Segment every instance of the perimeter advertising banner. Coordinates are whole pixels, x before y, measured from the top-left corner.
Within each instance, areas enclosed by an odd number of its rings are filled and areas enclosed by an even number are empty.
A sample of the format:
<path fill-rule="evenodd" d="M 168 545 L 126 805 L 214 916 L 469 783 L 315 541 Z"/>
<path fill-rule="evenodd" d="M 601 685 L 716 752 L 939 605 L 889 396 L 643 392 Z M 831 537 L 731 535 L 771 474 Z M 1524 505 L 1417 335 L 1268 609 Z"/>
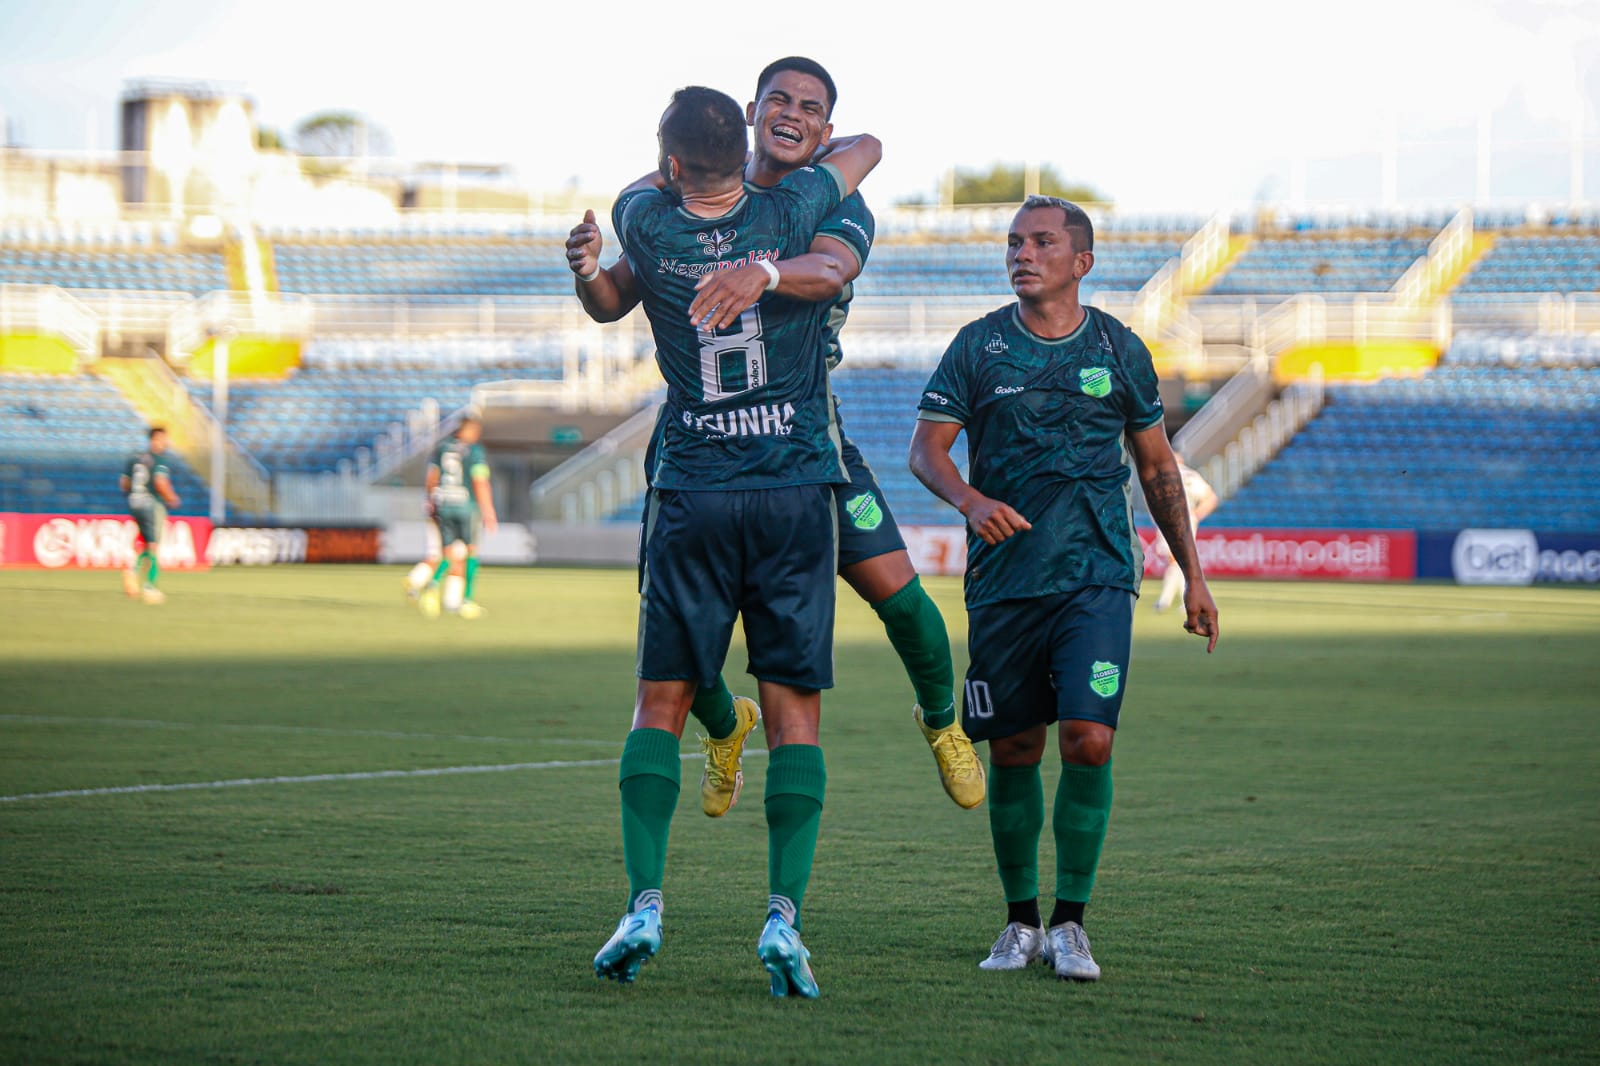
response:
<path fill-rule="evenodd" d="M 1197 541 L 1203 567 L 1209 577 L 1370 581 L 1410 581 L 1417 576 L 1417 536 L 1410 531 L 1378 530 L 1217 529 L 1202 526 Z M 901 527 L 914 565 L 923 574 L 959 575 L 964 572 L 966 560 L 965 534 L 961 527 Z M 1139 533 L 1145 548 L 1145 575 L 1158 576 L 1166 570 L 1166 561 L 1152 549 L 1156 530 L 1140 528 Z"/>
<path fill-rule="evenodd" d="M 1419 533 L 1419 577 L 1446 579 L 1465 585 L 1525 586 L 1535 583 L 1600 584 L 1600 534 L 1553 534 L 1524 529 L 1468 529 L 1459 531 Z"/>
<path fill-rule="evenodd" d="M 57 569 L 120 569 L 129 566 L 137 555 L 137 526 L 130 517 L 113 515 L 67 515 L 0 513 L 0 566 Z M 174 515 L 167 520 L 158 554 L 161 567 L 166 570 L 197 570 L 209 567 L 207 552 L 212 531 L 211 522 L 205 518 Z"/>

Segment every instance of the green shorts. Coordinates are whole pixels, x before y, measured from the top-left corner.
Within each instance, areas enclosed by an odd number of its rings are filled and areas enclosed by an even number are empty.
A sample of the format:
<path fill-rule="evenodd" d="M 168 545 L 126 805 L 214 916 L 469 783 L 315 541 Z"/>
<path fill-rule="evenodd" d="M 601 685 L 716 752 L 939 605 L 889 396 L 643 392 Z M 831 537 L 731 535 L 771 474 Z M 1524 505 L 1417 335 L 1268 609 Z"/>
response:
<path fill-rule="evenodd" d="M 159 545 L 167 516 L 167 512 L 164 506 L 158 502 L 147 508 L 130 509 L 129 513 L 137 525 L 140 538 L 147 548 L 153 549 Z"/>
<path fill-rule="evenodd" d="M 459 542 L 473 548 L 478 547 L 481 531 L 480 516 L 475 508 L 460 509 L 454 508 L 442 508 L 437 512 L 435 523 L 439 531 L 441 547 L 446 550 L 453 544 Z"/>

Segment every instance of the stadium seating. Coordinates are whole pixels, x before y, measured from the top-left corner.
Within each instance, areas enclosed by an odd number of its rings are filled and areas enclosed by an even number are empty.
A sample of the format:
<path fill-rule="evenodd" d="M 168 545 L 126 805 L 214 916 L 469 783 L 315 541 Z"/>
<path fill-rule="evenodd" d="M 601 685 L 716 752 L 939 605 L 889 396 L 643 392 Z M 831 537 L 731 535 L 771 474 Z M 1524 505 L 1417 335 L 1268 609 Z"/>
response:
<path fill-rule="evenodd" d="M 273 473 L 333 470 L 429 399 L 447 414 L 468 402 L 474 385 L 499 380 L 560 380 L 563 354 L 557 341 L 463 339 L 428 342 L 342 339 L 317 341 L 307 347 L 304 366 L 289 378 L 272 380 L 237 380 L 230 382 L 227 431 Z M 191 380 L 188 385 L 192 399 L 209 407 L 212 396 L 211 382 Z"/>
<path fill-rule="evenodd" d="M 1437 370 L 1423 377 L 1329 387 L 1326 408 L 1210 519 L 1218 526 L 1265 526 L 1448 529 L 1478 526 L 1528 528 L 1552 532 L 1579 532 L 1600 529 L 1600 497 L 1593 474 L 1600 466 L 1600 375 L 1593 341 L 1575 346 L 1566 365 L 1522 370 L 1491 364 L 1480 354 L 1505 342 L 1465 340 Z"/>
<path fill-rule="evenodd" d="M 548 240 L 467 241 L 458 239 L 428 240 L 362 240 L 346 243 L 316 243 L 278 242 L 274 247 L 274 262 L 280 290 L 288 293 L 412 296 L 461 296 L 570 295 L 572 281 L 560 243 Z"/>
<path fill-rule="evenodd" d="M 93 375 L 0 374 L 0 511 L 89 513 L 124 513 L 127 503 L 116 482 L 128 459 L 145 445 L 147 427 L 111 384 Z M 174 488 L 185 501 L 184 513 L 205 512 L 207 489 L 176 453 L 168 452 L 174 472 Z"/>
<path fill-rule="evenodd" d="M 1414 261 L 1427 253 L 1429 238 L 1274 237 L 1256 240 L 1211 287 L 1211 295 L 1291 295 L 1303 292 L 1333 293 L 1382 292 L 1389 290 Z"/>
<path fill-rule="evenodd" d="M 70 289 L 186 292 L 195 295 L 228 287 L 222 256 L 212 253 L 164 251 L 136 251 L 118 248 L 75 247 L 60 245 L 31 247 L 0 244 L 0 283 L 53 285 Z"/>
<path fill-rule="evenodd" d="M 1508 236 L 1500 238 L 1489 253 L 1478 262 L 1453 294 L 1453 301 L 1462 304 L 1496 299 L 1506 294 L 1593 292 L 1600 289 L 1600 236 L 1550 236 Z"/>

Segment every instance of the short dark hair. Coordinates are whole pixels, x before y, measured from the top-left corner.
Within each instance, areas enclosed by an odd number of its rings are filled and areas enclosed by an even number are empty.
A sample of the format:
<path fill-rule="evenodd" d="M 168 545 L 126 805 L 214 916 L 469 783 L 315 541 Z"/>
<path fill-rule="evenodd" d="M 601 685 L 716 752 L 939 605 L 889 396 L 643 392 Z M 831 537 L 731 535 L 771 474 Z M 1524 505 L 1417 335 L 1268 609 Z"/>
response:
<path fill-rule="evenodd" d="M 150 427 L 146 438 L 152 441 L 157 434 L 166 434 L 167 430 L 165 426 L 159 425 L 155 425 Z"/>
<path fill-rule="evenodd" d="M 799 56 L 791 56 L 779 59 L 767 65 L 758 76 L 757 89 L 757 99 L 759 100 L 770 80 L 776 75 L 783 72 L 795 72 L 817 78 L 823 85 L 827 93 L 827 112 L 830 117 L 837 100 L 837 93 L 834 81 L 822 65 L 811 59 Z"/>
<path fill-rule="evenodd" d="M 1026 198 L 1020 210 L 1031 210 L 1052 207 L 1061 209 L 1064 215 L 1064 229 L 1072 236 L 1074 252 L 1093 251 L 1094 234 L 1092 221 L 1086 212 L 1076 204 L 1059 197 L 1039 195 L 1031 195 Z"/>
<path fill-rule="evenodd" d="M 748 149 L 747 129 L 743 109 L 730 97 L 716 90 L 701 86 L 689 86 L 676 91 L 659 127 L 662 152 L 677 159 L 685 177 L 696 183 L 726 178 L 743 170 Z"/>

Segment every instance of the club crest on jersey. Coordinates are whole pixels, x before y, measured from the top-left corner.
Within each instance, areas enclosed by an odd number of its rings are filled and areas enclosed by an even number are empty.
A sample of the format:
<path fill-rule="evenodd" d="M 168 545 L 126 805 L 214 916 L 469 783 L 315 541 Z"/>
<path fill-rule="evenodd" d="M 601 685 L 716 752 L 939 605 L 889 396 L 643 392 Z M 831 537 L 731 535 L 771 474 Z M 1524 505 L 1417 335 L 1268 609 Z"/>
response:
<path fill-rule="evenodd" d="M 702 245 L 706 256 L 720 259 L 731 249 L 733 240 L 737 237 L 737 230 L 730 230 L 725 234 L 718 230 L 714 230 L 709 233 L 697 233 L 697 238 Z"/>
<path fill-rule="evenodd" d="M 864 493 L 845 501 L 845 506 L 853 524 L 858 530 L 869 531 L 877 529 L 883 521 L 883 511 L 872 493 Z"/>
<path fill-rule="evenodd" d="M 1008 350 L 1008 346 L 999 333 L 991 333 L 990 338 L 984 346 L 984 350 L 991 354 L 998 355 Z"/>
<path fill-rule="evenodd" d="M 1090 684 L 1091 689 L 1099 696 L 1107 699 L 1116 695 L 1120 688 L 1121 668 L 1116 664 L 1099 660 L 1092 662 Z"/>
<path fill-rule="evenodd" d="M 1102 367 L 1092 367 L 1080 370 L 1080 384 L 1084 393 L 1093 397 L 1102 398 L 1110 394 L 1112 385 L 1110 369 Z"/>

